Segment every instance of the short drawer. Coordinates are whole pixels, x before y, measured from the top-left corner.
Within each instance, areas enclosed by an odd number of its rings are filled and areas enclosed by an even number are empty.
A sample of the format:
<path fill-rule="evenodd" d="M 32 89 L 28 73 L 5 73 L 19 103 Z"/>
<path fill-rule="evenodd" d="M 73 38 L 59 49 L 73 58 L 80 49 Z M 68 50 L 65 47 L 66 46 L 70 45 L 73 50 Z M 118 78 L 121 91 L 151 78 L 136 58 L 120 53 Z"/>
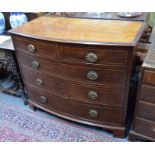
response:
<path fill-rule="evenodd" d="M 121 125 L 123 117 L 123 112 L 118 108 L 119 109 L 106 108 L 102 106 L 96 106 L 87 104 L 83 104 L 76 102 L 71 101 L 65 98 L 54 96 L 45 91 L 40 90 L 37 88 L 33 87 L 27 87 L 29 100 L 33 101 L 33 102 L 38 104 L 42 106 L 43 107 L 47 108 L 51 111 L 57 112 L 68 116 L 82 120 L 86 120 L 87 121 L 100 123 L 115 124 Z"/>
<path fill-rule="evenodd" d="M 152 84 L 154 84 L 155 86 L 155 71 L 149 71 L 145 70 L 144 72 L 143 79 L 143 83 Z"/>
<path fill-rule="evenodd" d="M 35 55 L 42 57 L 52 58 L 56 58 L 56 49 L 55 44 L 50 42 L 50 43 L 44 41 L 34 40 L 30 38 L 13 37 L 14 42 L 16 50 L 23 52 L 24 52 Z"/>
<path fill-rule="evenodd" d="M 85 85 L 81 83 L 74 82 L 70 80 L 67 80 L 65 79 L 52 76 L 48 76 L 42 73 L 38 72 L 33 72 L 33 70 L 23 67 L 22 71 L 23 70 L 25 82 L 26 83 L 33 85 L 48 91 L 54 94 L 58 94 L 57 95 L 66 97 L 73 100 L 87 102 L 91 104 L 97 105 L 98 104 L 102 105 L 106 105 L 114 107 L 123 107 L 124 105 L 124 97 L 125 87 L 105 87 L 93 85 Z"/>
<path fill-rule="evenodd" d="M 124 70 L 103 69 L 99 68 L 93 68 L 81 66 L 68 65 L 66 64 L 56 63 L 49 61 L 48 61 L 34 57 L 28 56 L 29 55 L 24 55 L 19 52 L 18 51 L 18 55 L 20 63 L 22 66 L 26 66 L 35 70 L 49 74 L 55 74 L 66 78 L 71 79 L 78 81 L 88 82 L 88 83 L 107 84 L 118 84 L 125 85 L 126 83 L 126 71 Z"/>
<path fill-rule="evenodd" d="M 155 103 L 155 87 L 147 85 L 142 84 L 144 85 L 141 86 L 140 99 L 142 100 L 150 102 Z"/>
<path fill-rule="evenodd" d="M 154 104 L 147 102 L 140 101 L 138 104 L 137 111 L 137 115 L 140 117 L 154 121 L 155 121 L 155 104 Z"/>
<path fill-rule="evenodd" d="M 67 61 L 83 63 L 90 63 L 98 65 L 106 65 L 110 64 L 117 65 L 125 65 L 127 64 L 128 52 L 127 50 L 117 49 L 118 48 L 112 49 L 107 47 L 99 48 L 93 48 L 82 46 L 84 47 L 78 46 L 60 45 L 60 48 L 61 58 L 63 61 Z"/>
<path fill-rule="evenodd" d="M 144 119 L 137 117 L 135 121 L 134 130 L 136 132 L 143 135 L 153 138 L 155 138 L 155 122 Z"/>

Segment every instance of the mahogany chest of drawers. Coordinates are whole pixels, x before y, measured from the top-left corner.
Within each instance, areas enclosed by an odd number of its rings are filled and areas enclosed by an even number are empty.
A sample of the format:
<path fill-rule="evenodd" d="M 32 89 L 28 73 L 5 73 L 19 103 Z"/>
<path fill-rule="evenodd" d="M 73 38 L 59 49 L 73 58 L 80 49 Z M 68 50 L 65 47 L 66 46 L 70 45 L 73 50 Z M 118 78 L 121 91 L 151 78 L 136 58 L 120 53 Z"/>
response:
<path fill-rule="evenodd" d="M 152 49 L 150 49 L 144 62 L 142 67 L 141 78 L 141 82 L 140 80 L 138 95 L 137 102 L 134 119 L 133 128 L 130 132 L 129 139 L 132 141 L 137 141 L 141 140 L 146 141 L 155 141 L 155 47 L 153 44 Z"/>
<path fill-rule="evenodd" d="M 134 47 L 136 46 L 145 27 L 145 23 L 141 22 L 95 20 L 87 19 L 80 19 L 57 17 L 44 16 L 30 22 L 13 30 L 10 31 L 14 44 L 16 50 L 16 54 L 21 71 L 28 96 L 28 104 L 32 107 L 40 108 L 53 114 L 75 121 L 99 127 L 113 131 L 115 136 L 119 137 L 123 137 L 125 133 L 128 101 L 128 95 L 134 57 Z"/>

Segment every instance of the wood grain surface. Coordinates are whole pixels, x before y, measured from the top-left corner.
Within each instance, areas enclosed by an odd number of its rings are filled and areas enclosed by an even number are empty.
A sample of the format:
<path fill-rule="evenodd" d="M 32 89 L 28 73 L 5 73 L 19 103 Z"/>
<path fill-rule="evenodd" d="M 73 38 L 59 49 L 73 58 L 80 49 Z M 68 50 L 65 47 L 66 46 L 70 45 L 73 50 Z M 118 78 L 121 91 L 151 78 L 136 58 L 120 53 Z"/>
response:
<path fill-rule="evenodd" d="M 57 17 L 47 16 L 43 16 L 26 24 L 16 28 L 10 31 L 12 33 L 19 34 L 25 36 L 33 36 L 33 37 L 52 41 L 67 42 L 77 43 L 94 44 L 117 44 L 119 43 L 133 45 L 139 38 L 140 37 L 145 24 L 142 22 L 130 21 L 108 20 L 97 20 L 85 19 L 71 18 Z"/>

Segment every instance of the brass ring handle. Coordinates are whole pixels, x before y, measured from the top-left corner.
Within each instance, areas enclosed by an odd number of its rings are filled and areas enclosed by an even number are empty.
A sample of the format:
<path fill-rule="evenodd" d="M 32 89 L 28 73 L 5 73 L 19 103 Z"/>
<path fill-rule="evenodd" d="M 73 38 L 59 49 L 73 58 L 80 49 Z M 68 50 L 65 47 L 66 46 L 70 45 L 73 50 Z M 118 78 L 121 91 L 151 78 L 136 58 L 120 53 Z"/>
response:
<path fill-rule="evenodd" d="M 97 80 L 98 78 L 98 73 L 94 71 L 89 71 L 87 74 L 87 78 L 91 80 Z"/>
<path fill-rule="evenodd" d="M 27 46 L 27 50 L 32 53 L 35 53 L 36 51 L 36 49 L 34 45 L 30 44 Z"/>
<path fill-rule="evenodd" d="M 94 53 L 89 53 L 86 55 L 86 59 L 87 61 L 92 63 L 96 62 L 98 58 L 96 54 Z"/>
<path fill-rule="evenodd" d="M 33 61 L 31 65 L 32 65 L 33 68 L 38 69 L 40 66 L 39 62 L 35 61 Z"/>
<path fill-rule="evenodd" d="M 42 103 L 46 103 L 47 102 L 47 98 L 45 96 L 41 96 L 40 99 L 41 104 Z"/>
<path fill-rule="evenodd" d="M 38 86 L 42 86 L 44 83 L 41 79 L 37 78 L 35 81 Z"/>
<path fill-rule="evenodd" d="M 98 116 L 98 112 L 97 111 L 93 109 L 94 110 L 89 110 L 89 114 L 90 116 L 95 118 L 96 117 Z"/>
<path fill-rule="evenodd" d="M 98 97 L 98 96 L 97 92 L 93 91 L 89 91 L 88 93 L 88 97 L 93 100 L 97 99 Z"/>

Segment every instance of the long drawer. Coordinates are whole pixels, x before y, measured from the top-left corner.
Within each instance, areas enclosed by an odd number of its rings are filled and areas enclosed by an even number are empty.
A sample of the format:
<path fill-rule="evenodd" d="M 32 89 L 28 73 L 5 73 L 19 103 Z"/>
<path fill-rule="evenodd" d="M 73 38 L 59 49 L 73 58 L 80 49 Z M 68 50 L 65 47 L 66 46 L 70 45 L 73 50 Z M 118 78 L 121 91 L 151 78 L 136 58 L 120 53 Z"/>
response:
<path fill-rule="evenodd" d="M 151 84 L 155 85 L 155 72 L 154 71 L 150 71 L 146 70 L 144 72 L 143 82 L 147 84 Z"/>
<path fill-rule="evenodd" d="M 33 72 L 33 70 L 23 67 L 23 70 L 22 68 L 24 75 L 25 83 L 29 83 L 32 85 L 34 85 L 43 89 L 52 92 L 50 93 L 54 93 L 60 96 L 64 96 L 74 100 L 88 102 L 95 105 L 99 104 L 104 105 L 112 106 L 117 107 L 123 107 L 124 101 L 124 96 L 125 88 L 124 86 L 114 87 L 104 87 L 93 85 L 85 85 L 81 83 L 74 82 L 70 80 L 67 80 L 62 78 L 51 76 L 49 76 L 39 72 Z"/>
<path fill-rule="evenodd" d="M 137 111 L 137 116 L 147 119 L 154 121 L 155 121 L 155 104 L 154 104 L 147 102 L 139 101 Z"/>
<path fill-rule="evenodd" d="M 80 66 L 76 66 L 58 63 L 53 63 L 55 62 L 45 60 L 30 56 L 25 54 L 25 55 L 20 52 L 18 52 L 18 55 L 20 63 L 22 66 L 26 66 L 35 70 L 49 74 L 55 74 L 60 76 L 65 77 L 69 79 L 74 79 L 74 80 L 86 82 L 100 84 L 118 84 L 125 85 L 126 83 L 126 71 L 124 70 L 103 69 L 101 68 L 93 68 Z"/>
<path fill-rule="evenodd" d="M 105 47 L 97 48 L 89 46 L 84 46 L 70 45 L 66 44 L 68 45 L 60 45 L 59 49 L 62 61 L 69 61 L 74 63 L 75 62 L 84 64 L 87 63 L 91 63 L 95 65 L 109 65 L 107 64 L 116 65 L 126 65 L 127 63 L 128 53 L 127 49 L 123 49 L 118 47 L 114 48 Z"/>
<path fill-rule="evenodd" d="M 137 117 L 136 118 L 135 122 L 134 131 L 135 131 L 140 134 L 153 138 L 155 138 L 155 122 L 147 120 L 148 119 L 144 119 Z"/>
<path fill-rule="evenodd" d="M 43 91 L 35 87 L 34 88 L 29 86 L 27 87 L 29 99 L 30 100 L 42 106 L 43 107 L 48 108 L 52 113 L 52 111 L 69 116 L 75 118 L 92 122 L 103 123 L 121 125 L 122 123 L 123 115 L 123 111 L 118 108 L 107 108 L 103 106 L 96 106 L 88 104 L 83 104 L 76 102 L 71 101 L 66 98 L 55 96 L 54 96 L 50 94 L 46 91 Z"/>
<path fill-rule="evenodd" d="M 141 87 L 140 98 L 142 100 L 150 102 L 155 103 L 155 87 L 148 85 L 144 85 L 144 83 Z"/>
<path fill-rule="evenodd" d="M 27 53 L 35 55 L 42 57 L 52 58 L 56 58 L 57 53 L 56 46 L 55 44 L 50 42 L 50 43 L 43 41 L 38 40 L 34 40 L 30 38 L 29 38 L 13 37 L 14 42 L 15 46 L 15 47 L 18 51 Z"/>

